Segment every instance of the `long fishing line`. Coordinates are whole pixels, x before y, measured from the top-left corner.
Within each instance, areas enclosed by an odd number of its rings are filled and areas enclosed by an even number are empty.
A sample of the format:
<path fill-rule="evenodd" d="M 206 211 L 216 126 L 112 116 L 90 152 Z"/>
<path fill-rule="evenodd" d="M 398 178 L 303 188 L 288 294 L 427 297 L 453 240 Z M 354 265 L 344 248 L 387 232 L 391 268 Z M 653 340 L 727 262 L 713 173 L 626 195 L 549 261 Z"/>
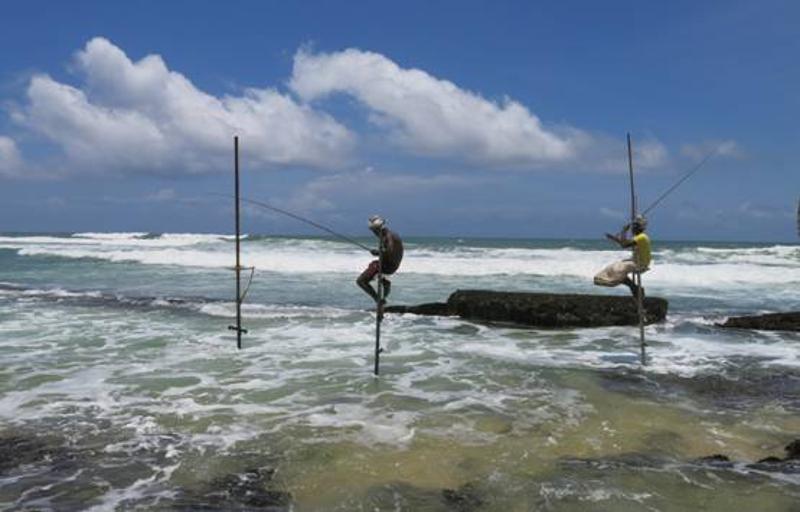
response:
<path fill-rule="evenodd" d="M 647 209 L 641 213 L 645 215 L 655 208 L 655 207 L 673 191 L 695 173 L 719 150 L 716 148 L 711 151 L 696 165 L 679 180 L 658 197 Z"/>
<path fill-rule="evenodd" d="M 371 253 L 372 249 L 357 241 L 333 230 L 321 224 L 288 211 L 271 205 L 264 202 L 242 197 L 239 199 L 246 203 L 285 215 L 324 231 L 342 240 L 359 247 Z M 212 193 L 212 195 L 227 197 L 232 197 L 226 194 Z"/>

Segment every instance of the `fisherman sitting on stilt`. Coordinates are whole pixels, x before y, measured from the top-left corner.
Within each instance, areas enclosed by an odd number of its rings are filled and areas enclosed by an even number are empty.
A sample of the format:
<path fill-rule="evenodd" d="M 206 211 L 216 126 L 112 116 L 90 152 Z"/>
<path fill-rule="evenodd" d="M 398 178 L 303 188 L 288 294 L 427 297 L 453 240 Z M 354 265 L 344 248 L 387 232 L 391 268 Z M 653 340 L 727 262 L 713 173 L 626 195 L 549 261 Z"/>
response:
<path fill-rule="evenodd" d="M 645 231 L 648 223 L 643 215 L 637 215 L 631 224 L 624 226 L 620 235 L 605 234 L 607 238 L 617 243 L 623 248 L 633 248 L 633 258 L 624 260 L 610 264 L 594 277 L 594 285 L 613 287 L 623 283 L 628 286 L 633 296 L 636 297 L 640 287 L 631 279 L 630 273 L 642 273 L 648 270 L 651 260 L 651 242 Z M 625 235 L 629 228 L 634 236 L 629 240 Z M 645 290 L 642 288 L 642 296 Z"/>
<path fill-rule="evenodd" d="M 376 303 L 380 300 L 378 294 L 370 283 L 379 273 L 384 276 L 394 274 L 399 267 L 403 257 L 403 245 L 399 236 L 387 228 L 385 220 L 379 216 L 374 215 L 369 218 L 369 228 L 379 239 L 380 245 L 383 249 L 383 255 L 377 250 L 371 250 L 372 256 L 379 256 L 378 260 L 373 260 L 356 281 L 359 287 L 371 296 Z M 383 301 L 390 294 L 391 282 L 383 276 L 382 284 L 384 292 Z"/>

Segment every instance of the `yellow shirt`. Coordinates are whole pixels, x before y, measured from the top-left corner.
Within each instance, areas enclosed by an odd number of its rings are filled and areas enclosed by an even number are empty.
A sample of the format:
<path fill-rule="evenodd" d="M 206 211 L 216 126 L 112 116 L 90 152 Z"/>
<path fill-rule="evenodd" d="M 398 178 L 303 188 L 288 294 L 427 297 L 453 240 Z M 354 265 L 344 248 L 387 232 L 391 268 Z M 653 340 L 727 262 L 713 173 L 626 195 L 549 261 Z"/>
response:
<path fill-rule="evenodd" d="M 634 253 L 634 259 L 639 267 L 643 269 L 649 267 L 651 260 L 651 242 L 646 233 L 641 233 L 634 236 L 633 240 L 635 244 Z"/>

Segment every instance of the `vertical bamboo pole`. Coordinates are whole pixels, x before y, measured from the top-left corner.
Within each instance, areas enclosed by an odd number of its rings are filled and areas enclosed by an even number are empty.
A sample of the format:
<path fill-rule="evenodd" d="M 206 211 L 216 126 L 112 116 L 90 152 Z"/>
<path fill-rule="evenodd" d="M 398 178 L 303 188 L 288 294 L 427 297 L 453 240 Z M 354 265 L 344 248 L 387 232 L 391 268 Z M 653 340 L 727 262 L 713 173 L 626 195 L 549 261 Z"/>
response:
<path fill-rule="evenodd" d="M 234 143 L 235 185 L 235 226 L 236 236 L 235 240 L 236 258 L 235 268 L 236 288 L 236 320 L 237 342 L 237 349 L 241 349 L 242 345 L 241 339 L 242 335 L 241 318 L 241 289 L 240 274 L 241 270 L 240 255 L 240 198 L 239 175 L 239 141 L 238 136 L 234 136 Z"/>
<path fill-rule="evenodd" d="M 634 282 L 637 286 L 636 303 L 639 322 L 640 346 L 640 361 L 642 365 L 646 365 L 646 345 L 644 327 L 644 316 L 642 286 L 641 273 L 637 269 L 634 273 Z M 629 169 L 631 200 L 631 225 L 634 221 L 637 213 L 637 205 L 634 181 L 634 175 L 632 155 L 632 146 L 630 132 L 627 135 L 627 146 Z M 634 255 L 638 256 L 636 249 L 634 249 Z M 635 262 L 638 267 L 638 261 Z"/>
<path fill-rule="evenodd" d="M 374 375 L 379 376 L 379 368 L 380 354 L 382 350 L 380 343 L 382 316 L 383 318 L 383 305 L 382 303 L 384 298 L 383 277 L 383 272 L 382 272 L 384 248 L 383 241 L 383 233 L 381 232 L 379 236 L 379 271 L 377 275 L 377 289 L 378 301 L 376 307 L 376 323 L 375 344 L 374 367 Z"/>

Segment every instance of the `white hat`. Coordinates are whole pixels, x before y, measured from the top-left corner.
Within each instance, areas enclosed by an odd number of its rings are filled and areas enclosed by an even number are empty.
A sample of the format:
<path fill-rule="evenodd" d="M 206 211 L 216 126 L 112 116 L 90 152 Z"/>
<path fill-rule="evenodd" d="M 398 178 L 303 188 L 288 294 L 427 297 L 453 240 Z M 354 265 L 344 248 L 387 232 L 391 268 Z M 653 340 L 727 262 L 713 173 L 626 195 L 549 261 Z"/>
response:
<path fill-rule="evenodd" d="M 369 217 L 369 225 L 370 229 L 380 229 L 384 227 L 386 222 L 383 218 L 378 215 L 373 215 Z"/>
<path fill-rule="evenodd" d="M 643 230 L 647 228 L 647 220 L 643 215 L 639 214 L 637 214 L 633 220 L 632 225 L 634 225 L 638 226 Z"/>

